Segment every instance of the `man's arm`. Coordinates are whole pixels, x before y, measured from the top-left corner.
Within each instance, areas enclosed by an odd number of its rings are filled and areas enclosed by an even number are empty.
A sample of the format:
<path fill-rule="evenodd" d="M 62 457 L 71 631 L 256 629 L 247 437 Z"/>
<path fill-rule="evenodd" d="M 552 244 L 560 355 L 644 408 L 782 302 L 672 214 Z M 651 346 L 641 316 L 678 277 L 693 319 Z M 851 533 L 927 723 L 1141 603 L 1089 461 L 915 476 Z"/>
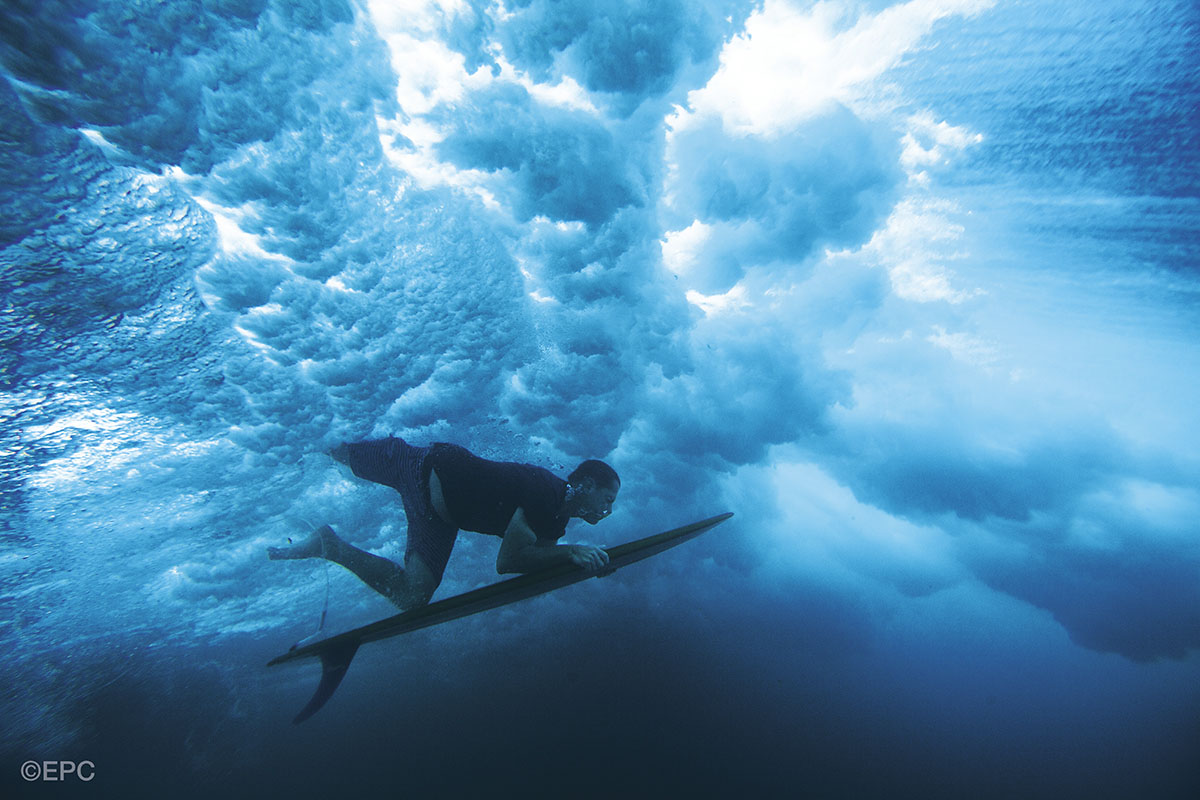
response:
<path fill-rule="evenodd" d="M 523 510 L 518 508 L 508 526 L 503 537 L 496 564 L 497 573 L 528 573 L 550 565 L 570 562 L 594 572 L 600 572 L 609 562 L 608 554 L 601 548 L 584 545 L 560 545 L 540 542 L 526 520 Z"/>

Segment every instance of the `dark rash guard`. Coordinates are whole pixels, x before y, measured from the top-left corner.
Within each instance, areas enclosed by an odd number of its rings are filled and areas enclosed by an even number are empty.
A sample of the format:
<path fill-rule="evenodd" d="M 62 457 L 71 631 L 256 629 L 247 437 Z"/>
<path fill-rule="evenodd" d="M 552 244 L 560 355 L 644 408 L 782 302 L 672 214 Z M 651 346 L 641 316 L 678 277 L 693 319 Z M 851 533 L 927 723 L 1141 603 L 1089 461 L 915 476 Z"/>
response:
<path fill-rule="evenodd" d="M 438 473 L 446 506 L 454 522 L 462 529 L 502 537 L 517 508 L 523 508 L 526 520 L 539 540 L 556 540 L 564 536 L 568 517 L 560 513 L 565 500 L 567 483 L 544 468 L 511 462 L 497 462 L 484 459 L 455 444 L 436 443 L 431 446 L 426 462 Z"/>

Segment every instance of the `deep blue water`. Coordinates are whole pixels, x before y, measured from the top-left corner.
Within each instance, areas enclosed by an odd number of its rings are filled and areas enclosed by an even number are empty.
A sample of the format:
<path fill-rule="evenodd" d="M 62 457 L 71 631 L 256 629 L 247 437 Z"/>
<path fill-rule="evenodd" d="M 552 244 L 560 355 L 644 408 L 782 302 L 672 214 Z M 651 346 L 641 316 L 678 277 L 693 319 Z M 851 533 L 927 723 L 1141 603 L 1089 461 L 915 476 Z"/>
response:
<path fill-rule="evenodd" d="M 6 796 L 389 796 L 1196 797 L 1200 792 L 1200 474 L 1195 399 L 1200 393 L 1200 138 L 1200 13 L 1193 2 L 671 2 L 394 4 L 337 0 L 133 2 L 6 2 L 0 17 L 0 383 L 0 653 L 0 783 Z M 655 560 L 523 604 L 363 648 L 330 705 L 301 727 L 289 724 L 318 681 L 316 665 L 266 668 L 264 663 L 316 629 L 329 580 L 328 634 L 394 613 L 392 607 L 338 567 L 267 561 L 264 550 L 325 521 L 358 546 L 399 559 L 406 525 L 394 492 L 356 480 L 324 454 L 339 441 L 384 435 L 459 442 L 490 458 L 531 462 L 564 474 L 583 457 L 608 459 L 624 479 L 613 517 L 594 529 L 574 522 L 567 539 L 608 546 L 730 509 L 733 521 Z M 438 598 L 494 581 L 495 539 L 462 533 Z M 28 762 L 92 762 L 93 780 L 22 781 Z"/>

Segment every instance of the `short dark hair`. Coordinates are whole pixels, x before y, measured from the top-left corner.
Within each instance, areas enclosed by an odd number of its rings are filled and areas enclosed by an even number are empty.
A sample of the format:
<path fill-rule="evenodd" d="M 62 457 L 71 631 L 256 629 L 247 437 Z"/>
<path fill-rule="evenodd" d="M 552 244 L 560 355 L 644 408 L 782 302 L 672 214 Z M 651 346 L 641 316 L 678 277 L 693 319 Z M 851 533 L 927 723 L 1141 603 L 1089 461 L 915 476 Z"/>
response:
<path fill-rule="evenodd" d="M 613 468 L 604 462 L 592 459 L 583 461 L 568 477 L 568 483 L 575 486 L 587 478 L 591 478 L 597 485 L 620 484 L 619 476 Z"/>

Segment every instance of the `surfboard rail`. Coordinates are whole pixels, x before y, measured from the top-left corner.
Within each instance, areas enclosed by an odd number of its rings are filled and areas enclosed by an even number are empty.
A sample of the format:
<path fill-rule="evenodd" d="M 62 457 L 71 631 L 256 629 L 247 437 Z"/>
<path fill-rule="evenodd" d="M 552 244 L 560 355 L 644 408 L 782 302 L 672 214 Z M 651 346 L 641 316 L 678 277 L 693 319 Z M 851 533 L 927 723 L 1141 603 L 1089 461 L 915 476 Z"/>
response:
<path fill-rule="evenodd" d="M 309 718 L 325 704 L 339 685 L 360 645 L 461 618 L 537 596 L 594 577 L 609 575 L 616 570 L 658 554 L 693 538 L 732 517 L 732 513 L 728 512 L 677 528 L 605 549 L 609 556 L 609 565 L 602 573 L 594 573 L 570 563 L 556 565 L 508 579 L 425 605 L 307 645 L 295 647 L 268 662 L 267 667 L 311 657 L 320 658 L 323 676 L 314 695 L 292 722 L 299 723 Z"/>

